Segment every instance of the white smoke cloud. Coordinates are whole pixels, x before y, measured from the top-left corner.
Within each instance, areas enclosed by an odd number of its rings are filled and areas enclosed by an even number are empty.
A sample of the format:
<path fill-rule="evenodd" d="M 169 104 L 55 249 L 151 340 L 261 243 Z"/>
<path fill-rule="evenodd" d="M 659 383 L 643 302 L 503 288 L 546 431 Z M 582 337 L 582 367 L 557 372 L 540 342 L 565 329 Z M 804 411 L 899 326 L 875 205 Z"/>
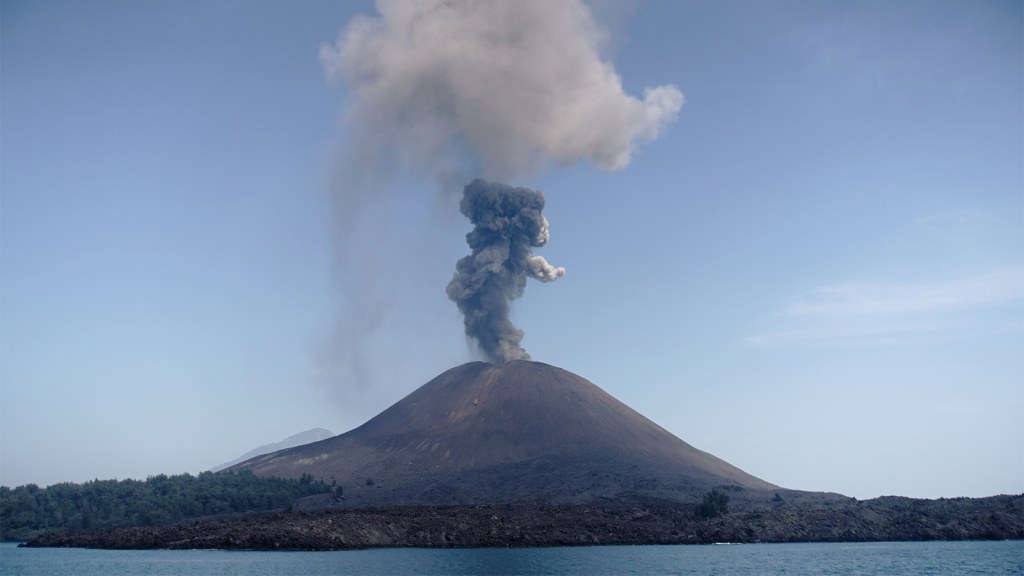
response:
<path fill-rule="evenodd" d="M 526 263 L 531 276 L 543 282 L 551 282 L 565 275 L 565 268 L 552 266 L 543 256 L 531 255 L 526 258 Z M 550 237 L 549 223 L 545 217 L 541 214 L 540 219 L 540 227 L 532 243 L 534 246 L 541 247 L 547 243 Z"/>
<path fill-rule="evenodd" d="M 552 265 L 542 256 L 530 256 L 526 259 L 530 274 L 535 278 L 543 282 L 551 282 L 565 275 L 565 267 L 556 267 Z"/>
<path fill-rule="evenodd" d="M 606 171 L 626 167 L 638 146 L 655 138 L 675 118 L 684 101 L 681 91 L 670 85 L 646 89 L 642 100 L 626 94 L 612 64 L 600 57 L 602 34 L 585 5 L 577 0 L 377 0 L 378 17 L 357 17 L 344 29 L 335 43 L 321 47 L 320 59 L 330 80 L 343 79 L 357 98 L 349 117 L 362 134 L 363 144 L 381 154 L 397 153 L 402 160 L 433 167 L 472 163 L 476 175 L 507 180 L 538 169 L 551 162 L 564 165 L 587 158 Z"/>

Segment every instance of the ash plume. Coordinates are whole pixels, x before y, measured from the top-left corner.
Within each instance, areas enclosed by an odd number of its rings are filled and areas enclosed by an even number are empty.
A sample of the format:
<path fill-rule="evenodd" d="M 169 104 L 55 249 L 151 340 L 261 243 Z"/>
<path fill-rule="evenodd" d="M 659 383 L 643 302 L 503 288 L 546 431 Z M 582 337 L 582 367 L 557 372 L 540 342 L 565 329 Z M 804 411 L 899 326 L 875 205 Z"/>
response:
<path fill-rule="evenodd" d="M 345 138 L 332 191 L 340 302 L 335 334 L 322 348 L 324 381 L 359 382 L 367 389 L 390 379 L 376 376 L 399 366 L 379 359 L 394 355 L 391 349 L 373 359 L 371 354 L 400 339 L 384 332 L 406 330 L 408 317 L 424 315 L 422 303 L 406 296 L 399 272 L 431 266 L 440 249 L 432 246 L 431 231 L 448 227 L 455 192 L 474 177 L 508 182 L 531 176 L 548 167 L 588 161 L 605 171 L 625 168 L 641 145 L 653 140 L 676 118 L 685 98 L 673 84 L 649 86 L 638 95 L 628 94 L 606 52 L 607 36 L 582 0 L 376 0 L 376 14 L 353 17 L 334 41 L 320 46 L 319 58 L 328 81 L 346 84 Z M 509 301 L 522 293 L 521 278 L 506 289 L 480 292 L 475 300 L 467 295 L 467 327 L 507 322 Z M 429 205 L 418 212 L 423 238 L 409 240 L 421 253 L 416 254 L 395 240 L 410 235 L 407 216 L 398 213 L 426 199 L 415 194 L 441 189 L 436 212 Z M 507 326 L 506 335 L 492 341 L 472 333 L 492 359 L 510 358 L 522 353 L 515 327 Z M 561 274 L 539 257 L 524 257 L 515 263 L 530 276 L 549 281 Z M 463 288 L 477 294 L 471 281 Z M 467 267 L 456 274 L 473 276 Z"/>
<path fill-rule="evenodd" d="M 488 359 L 496 363 L 530 358 L 520 344 L 524 333 L 509 321 L 510 302 L 523 294 L 528 276 L 549 283 L 565 274 L 564 268 L 551 266 L 543 257 L 532 255 L 532 248 L 543 246 L 549 238 L 548 223 L 542 214 L 545 201 L 542 193 L 526 188 L 515 188 L 507 185 L 476 179 L 465 187 L 460 210 L 475 226 L 466 239 L 473 253 L 458 260 L 455 273 L 447 288 L 447 293 L 463 314 L 467 336 L 475 339 Z"/>

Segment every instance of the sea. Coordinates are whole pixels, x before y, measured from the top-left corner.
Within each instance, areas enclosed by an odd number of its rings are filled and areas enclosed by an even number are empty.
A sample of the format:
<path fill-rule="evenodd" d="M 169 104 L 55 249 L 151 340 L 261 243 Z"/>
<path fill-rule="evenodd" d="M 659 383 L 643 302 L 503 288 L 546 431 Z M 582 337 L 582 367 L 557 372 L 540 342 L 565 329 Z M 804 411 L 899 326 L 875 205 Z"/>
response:
<path fill-rule="evenodd" d="M 986 542 L 811 543 L 787 544 L 628 546 L 516 549 L 385 549 L 329 552 L 268 552 L 203 550 L 181 551 L 115 551 L 80 549 L 19 548 L 9 543 L 0 544 L 0 575 L 13 576 L 221 575 L 225 576 L 414 575 L 697 575 L 949 575 L 1024 574 L 1024 541 Z"/>

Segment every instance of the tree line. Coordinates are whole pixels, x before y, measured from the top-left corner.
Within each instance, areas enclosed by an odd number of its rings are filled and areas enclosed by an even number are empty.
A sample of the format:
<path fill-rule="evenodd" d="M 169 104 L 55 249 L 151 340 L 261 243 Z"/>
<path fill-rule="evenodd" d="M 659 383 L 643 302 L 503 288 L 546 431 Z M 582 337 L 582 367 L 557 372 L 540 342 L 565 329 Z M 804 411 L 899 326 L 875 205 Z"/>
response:
<path fill-rule="evenodd" d="M 166 525 L 190 518 L 220 514 L 290 508 L 295 499 L 310 495 L 331 492 L 331 487 L 307 474 L 297 480 L 255 476 L 250 470 L 237 473 L 211 473 L 151 476 L 145 480 L 96 480 L 83 483 L 61 483 L 42 488 L 32 483 L 12 488 L 0 485 L 0 540 L 21 540 L 44 532 L 71 529 Z"/>

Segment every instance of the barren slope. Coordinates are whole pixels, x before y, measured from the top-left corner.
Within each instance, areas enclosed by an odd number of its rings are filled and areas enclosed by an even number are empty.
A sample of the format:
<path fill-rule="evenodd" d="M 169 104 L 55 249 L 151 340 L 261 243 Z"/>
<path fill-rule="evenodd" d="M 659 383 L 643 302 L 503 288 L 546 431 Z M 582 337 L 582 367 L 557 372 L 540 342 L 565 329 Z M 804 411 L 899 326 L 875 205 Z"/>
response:
<path fill-rule="evenodd" d="M 438 376 L 363 425 L 347 433 L 323 441 L 254 458 L 231 469 L 252 469 L 256 474 L 295 477 L 307 473 L 344 487 L 345 505 L 501 503 L 523 501 L 577 503 L 608 499 L 648 497 L 690 500 L 714 486 L 731 486 L 757 492 L 779 488 L 752 476 L 715 457 L 690 446 L 582 378 L 567 371 L 538 362 L 516 361 L 498 365 L 476 362 L 456 367 Z"/>

